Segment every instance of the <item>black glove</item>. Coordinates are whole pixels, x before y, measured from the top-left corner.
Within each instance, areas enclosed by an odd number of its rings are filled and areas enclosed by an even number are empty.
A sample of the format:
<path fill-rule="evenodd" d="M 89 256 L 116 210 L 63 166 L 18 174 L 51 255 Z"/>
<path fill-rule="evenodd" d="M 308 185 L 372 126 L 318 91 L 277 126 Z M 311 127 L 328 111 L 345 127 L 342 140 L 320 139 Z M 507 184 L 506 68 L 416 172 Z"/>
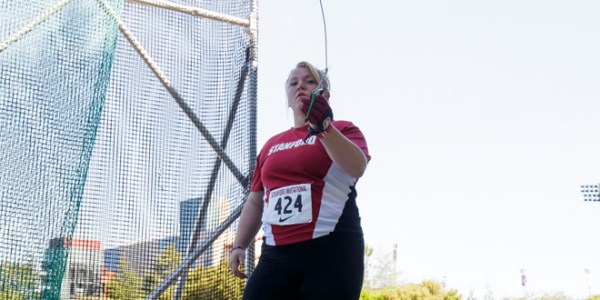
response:
<path fill-rule="evenodd" d="M 321 95 L 316 94 L 318 93 L 313 93 L 310 98 L 308 97 L 303 97 L 301 100 L 303 104 L 302 111 L 306 116 L 304 120 L 317 126 L 317 129 L 314 129 L 309 126 L 310 135 L 318 134 L 326 130 L 323 125 L 324 121 L 328 119 L 333 120 L 333 115 L 332 110 L 328 103 L 327 99 Z"/>

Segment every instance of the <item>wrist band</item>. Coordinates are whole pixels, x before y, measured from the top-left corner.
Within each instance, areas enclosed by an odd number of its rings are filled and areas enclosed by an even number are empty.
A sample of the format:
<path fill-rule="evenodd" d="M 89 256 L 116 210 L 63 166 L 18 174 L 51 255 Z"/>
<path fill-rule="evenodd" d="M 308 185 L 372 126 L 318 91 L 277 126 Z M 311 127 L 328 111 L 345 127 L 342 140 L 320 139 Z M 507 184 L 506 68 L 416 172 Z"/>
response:
<path fill-rule="evenodd" d="M 230 252 L 230 254 L 234 252 L 235 250 L 240 249 L 245 251 L 245 249 L 241 246 L 237 246 L 233 248 L 232 249 Z"/>
<path fill-rule="evenodd" d="M 304 139 L 305 143 L 307 139 L 312 136 L 315 135 L 319 138 L 322 138 L 326 136 L 326 134 L 330 132 L 333 125 L 332 121 L 330 120 L 328 121 L 329 125 L 327 126 L 328 127 L 323 129 L 323 128 L 322 124 L 318 129 L 314 129 L 310 126 L 308 126 L 308 134 L 306 138 Z"/>

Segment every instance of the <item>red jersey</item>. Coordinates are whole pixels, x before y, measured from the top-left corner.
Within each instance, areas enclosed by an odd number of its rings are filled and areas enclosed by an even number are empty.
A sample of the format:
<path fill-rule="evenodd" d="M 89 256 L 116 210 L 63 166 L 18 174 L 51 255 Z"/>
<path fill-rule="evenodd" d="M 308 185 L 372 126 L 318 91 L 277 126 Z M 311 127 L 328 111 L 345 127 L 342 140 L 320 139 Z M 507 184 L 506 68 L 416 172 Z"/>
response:
<path fill-rule="evenodd" d="M 300 128 L 293 128 L 276 135 L 267 141 L 258 156 L 256 167 L 252 181 L 251 192 L 264 192 L 262 221 L 266 245 L 285 245 L 304 241 L 324 236 L 332 232 L 346 232 L 362 234 L 358 209 L 356 203 L 356 193 L 355 186 L 358 179 L 350 176 L 333 163 L 317 136 L 312 136 L 305 140 L 308 133 L 306 125 Z M 335 121 L 331 124 L 362 150 L 369 161 L 370 159 L 366 142 L 362 133 L 353 123 L 346 121 Z"/>

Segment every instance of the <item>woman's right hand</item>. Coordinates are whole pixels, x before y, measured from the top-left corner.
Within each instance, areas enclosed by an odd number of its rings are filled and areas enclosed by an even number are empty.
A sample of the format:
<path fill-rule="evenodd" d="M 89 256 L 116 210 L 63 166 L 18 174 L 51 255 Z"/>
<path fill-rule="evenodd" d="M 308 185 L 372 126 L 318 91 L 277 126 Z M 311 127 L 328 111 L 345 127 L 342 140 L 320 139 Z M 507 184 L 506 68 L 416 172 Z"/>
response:
<path fill-rule="evenodd" d="M 261 220 L 261 216 L 263 208 L 263 200 L 264 192 L 250 192 L 241 214 L 236 235 L 230 255 L 229 262 L 229 267 L 234 275 L 240 278 L 245 278 L 249 277 L 241 270 L 244 266 L 244 264 L 246 257 L 246 252 L 241 245 L 249 246 L 258 232 L 262 223 Z"/>
<path fill-rule="evenodd" d="M 311 97 L 305 96 L 300 99 L 303 105 L 301 109 L 302 113 L 305 115 L 306 120 L 311 126 L 314 131 L 321 132 L 325 130 L 324 121 L 329 119 L 330 123 L 333 119 L 333 115 L 332 110 L 328 102 L 328 99 L 321 95 L 312 95 L 314 98 L 314 102 Z"/>
<path fill-rule="evenodd" d="M 240 270 L 240 267 L 243 267 L 246 256 L 245 250 L 244 250 L 240 248 L 235 248 L 230 254 L 229 267 L 235 276 L 239 277 L 244 279 L 248 277 L 244 272 Z"/>

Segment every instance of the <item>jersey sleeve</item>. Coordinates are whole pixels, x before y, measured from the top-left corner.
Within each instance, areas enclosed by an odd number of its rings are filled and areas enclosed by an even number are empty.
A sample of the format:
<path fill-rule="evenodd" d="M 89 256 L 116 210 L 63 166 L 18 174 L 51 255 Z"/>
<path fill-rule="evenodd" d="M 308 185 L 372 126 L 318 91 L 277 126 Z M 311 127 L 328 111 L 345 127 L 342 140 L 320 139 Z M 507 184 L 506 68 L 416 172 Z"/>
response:
<path fill-rule="evenodd" d="M 261 153 L 257 156 L 256 160 L 256 164 L 252 178 L 250 191 L 253 192 L 262 192 L 264 191 L 264 187 L 261 178 L 261 170 L 263 161 L 262 156 L 263 158 L 263 153 L 261 150 Z"/>
<path fill-rule="evenodd" d="M 371 158 L 369 154 L 367 143 L 365 138 L 363 134 L 357 126 L 350 122 L 346 121 L 334 121 L 334 125 L 342 134 L 356 145 L 362 150 L 366 157 L 369 162 Z"/>

